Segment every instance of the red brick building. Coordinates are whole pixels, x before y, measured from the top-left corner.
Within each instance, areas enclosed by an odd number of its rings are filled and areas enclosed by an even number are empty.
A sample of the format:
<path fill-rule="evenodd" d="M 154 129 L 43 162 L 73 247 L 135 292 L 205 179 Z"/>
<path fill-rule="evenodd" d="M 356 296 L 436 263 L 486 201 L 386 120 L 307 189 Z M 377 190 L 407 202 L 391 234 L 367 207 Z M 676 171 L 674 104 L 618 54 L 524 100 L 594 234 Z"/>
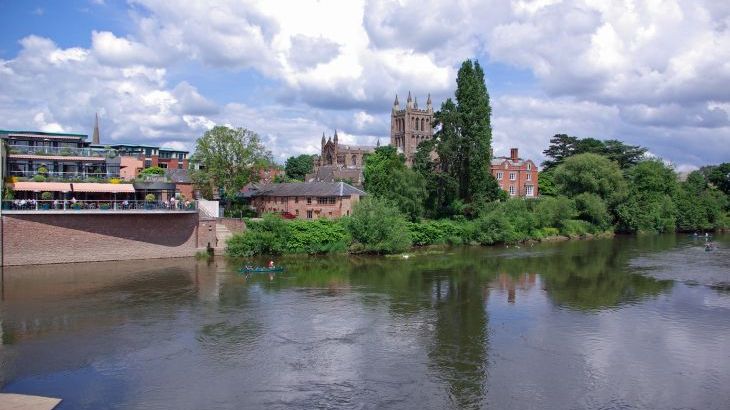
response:
<path fill-rule="evenodd" d="M 518 148 L 511 148 L 509 157 L 493 157 L 491 164 L 491 173 L 496 178 L 500 188 L 507 192 L 511 197 L 536 197 L 539 195 L 538 188 L 538 171 L 537 167 L 533 161 L 519 158 L 518 152 Z"/>
<path fill-rule="evenodd" d="M 285 214 L 302 219 L 337 218 L 350 215 L 354 204 L 366 193 L 344 182 L 313 182 L 308 183 L 255 184 L 248 187 L 244 193 L 244 197 L 250 198 L 251 204 L 256 210 L 259 215 L 269 212 Z"/>

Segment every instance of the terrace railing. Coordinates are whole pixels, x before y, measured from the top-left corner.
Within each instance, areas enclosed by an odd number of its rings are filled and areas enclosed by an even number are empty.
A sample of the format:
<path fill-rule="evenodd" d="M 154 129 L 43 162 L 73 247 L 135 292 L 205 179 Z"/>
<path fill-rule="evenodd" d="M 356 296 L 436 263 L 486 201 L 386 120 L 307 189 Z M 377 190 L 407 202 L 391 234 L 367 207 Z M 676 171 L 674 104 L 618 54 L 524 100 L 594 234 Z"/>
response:
<path fill-rule="evenodd" d="M 8 154 L 15 154 L 36 155 L 45 156 L 66 156 L 89 157 L 100 157 L 113 158 L 119 155 L 118 154 L 117 150 L 100 148 L 82 148 L 60 147 L 30 146 L 22 145 L 12 145 L 8 147 Z"/>
<path fill-rule="evenodd" d="M 150 201 L 128 200 L 39 200 L 14 199 L 16 200 L 2 200 L 2 210 L 19 211 L 27 211 L 62 210 L 70 212 L 77 211 L 116 211 L 120 212 L 131 211 L 153 211 L 157 212 L 166 211 L 170 212 L 193 211 L 197 211 L 197 201 Z"/>
<path fill-rule="evenodd" d="M 72 179 L 81 180 L 89 178 L 103 179 L 112 178 L 119 178 L 120 176 L 119 171 L 95 172 L 69 172 L 49 171 L 42 175 L 48 178 L 65 180 L 68 179 Z M 22 171 L 14 170 L 7 173 L 11 176 L 32 179 L 35 175 L 39 175 L 37 171 Z"/>

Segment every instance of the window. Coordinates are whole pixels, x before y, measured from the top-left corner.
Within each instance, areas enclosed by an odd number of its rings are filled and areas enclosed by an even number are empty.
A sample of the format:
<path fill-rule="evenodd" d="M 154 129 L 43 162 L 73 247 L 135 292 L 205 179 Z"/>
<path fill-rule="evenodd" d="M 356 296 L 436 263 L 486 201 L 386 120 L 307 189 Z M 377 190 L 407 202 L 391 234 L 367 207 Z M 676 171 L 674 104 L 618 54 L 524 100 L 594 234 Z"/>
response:
<path fill-rule="evenodd" d="M 532 180 L 531 175 L 532 175 L 531 173 L 527 173 L 526 178 L 527 181 L 531 181 Z"/>
<path fill-rule="evenodd" d="M 179 162 L 177 166 L 178 169 L 183 169 L 183 165 L 185 165 L 181 162 Z"/>
<path fill-rule="evenodd" d="M 529 197 L 533 196 L 533 186 L 531 185 L 527 185 L 526 188 L 526 196 L 530 196 Z"/>
<path fill-rule="evenodd" d="M 425 130 L 425 119 L 421 119 L 421 130 Z"/>
<path fill-rule="evenodd" d="M 299 198 L 297 197 L 295 197 L 294 202 L 297 203 L 299 202 Z M 298 214 L 298 209 L 297 212 Z"/>
<path fill-rule="evenodd" d="M 151 160 L 145 160 L 144 165 L 145 163 L 145 168 L 148 168 L 152 166 L 152 164 Z"/>
<path fill-rule="evenodd" d="M 160 163 L 158 164 L 159 168 L 161 168 L 166 169 L 168 164 L 166 163 Z"/>
<path fill-rule="evenodd" d="M 318 204 L 330 205 L 334 205 L 336 202 L 336 197 L 318 197 L 317 200 Z"/>
<path fill-rule="evenodd" d="M 312 219 L 313 215 L 313 211 L 311 210 L 307 210 L 307 219 Z"/>
<path fill-rule="evenodd" d="M 516 180 L 516 173 L 514 172 L 510 172 L 509 175 L 509 180 L 513 181 Z"/>
<path fill-rule="evenodd" d="M 352 158 L 352 165 L 355 166 L 357 165 L 356 155 L 352 155 L 351 160 Z"/>
<path fill-rule="evenodd" d="M 509 194 L 512 196 L 514 196 L 516 192 L 514 185 L 510 185 L 509 188 Z"/>
<path fill-rule="evenodd" d="M 160 151 L 159 157 L 164 159 L 168 159 L 172 158 L 172 153 L 170 152 L 164 151 Z"/>
<path fill-rule="evenodd" d="M 312 201 L 312 198 L 311 197 L 307 197 L 306 200 L 308 205 L 311 205 Z M 312 211 L 307 211 L 310 212 Z"/>
<path fill-rule="evenodd" d="M 497 172 L 496 179 L 498 180 L 502 180 L 503 178 L 503 172 L 499 171 L 501 172 Z"/>
<path fill-rule="evenodd" d="M 527 165 L 527 169 L 528 171 L 531 170 L 532 166 L 531 168 L 531 163 L 528 162 Z"/>
<path fill-rule="evenodd" d="M 506 169 L 508 169 L 508 163 L 505 162 L 504 167 Z"/>
<path fill-rule="evenodd" d="M 300 215 L 300 211 L 298 210 L 299 209 L 295 210 L 295 213 L 297 217 Z"/>

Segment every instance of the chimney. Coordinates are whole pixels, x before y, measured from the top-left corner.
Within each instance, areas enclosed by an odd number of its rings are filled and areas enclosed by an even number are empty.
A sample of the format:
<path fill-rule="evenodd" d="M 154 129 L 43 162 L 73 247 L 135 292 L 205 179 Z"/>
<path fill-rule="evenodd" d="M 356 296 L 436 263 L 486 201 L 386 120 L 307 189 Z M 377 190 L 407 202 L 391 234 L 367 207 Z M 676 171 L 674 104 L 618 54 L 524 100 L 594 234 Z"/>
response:
<path fill-rule="evenodd" d="M 518 148 L 512 148 L 510 149 L 511 155 L 510 153 L 511 160 L 516 162 L 519 158 L 518 153 Z"/>

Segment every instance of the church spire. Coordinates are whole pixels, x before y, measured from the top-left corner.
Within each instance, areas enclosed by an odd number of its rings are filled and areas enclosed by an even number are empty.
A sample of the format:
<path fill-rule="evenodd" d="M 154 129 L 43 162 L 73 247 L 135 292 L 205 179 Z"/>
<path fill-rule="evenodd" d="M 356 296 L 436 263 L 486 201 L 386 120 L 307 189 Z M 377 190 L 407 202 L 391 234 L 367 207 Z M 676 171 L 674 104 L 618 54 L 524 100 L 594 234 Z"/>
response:
<path fill-rule="evenodd" d="M 325 133 L 323 132 L 321 141 L 321 145 L 324 146 L 326 142 L 325 135 Z"/>
<path fill-rule="evenodd" d="M 418 109 L 417 97 L 415 97 L 414 100 L 414 108 L 417 109 Z"/>
<path fill-rule="evenodd" d="M 334 137 L 334 143 L 337 144 L 338 142 L 338 136 L 337 131 L 335 128 Z"/>
<path fill-rule="evenodd" d="M 431 111 L 432 109 L 432 102 L 431 97 L 429 92 L 427 102 L 427 110 Z"/>
<path fill-rule="evenodd" d="M 413 108 L 413 98 L 412 100 L 410 89 L 409 91 L 407 101 L 407 108 Z"/>
<path fill-rule="evenodd" d="M 96 113 L 95 118 L 95 124 L 93 132 L 92 141 L 93 144 L 100 144 L 99 120 L 98 114 L 99 113 Z"/>
<path fill-rule="evenodd" d="M 397 94 L 396 94 L 394 103 L 393 105 L 393 109 L 395 110 L 399 110 L 400 108 L 399 102 Z"/>

